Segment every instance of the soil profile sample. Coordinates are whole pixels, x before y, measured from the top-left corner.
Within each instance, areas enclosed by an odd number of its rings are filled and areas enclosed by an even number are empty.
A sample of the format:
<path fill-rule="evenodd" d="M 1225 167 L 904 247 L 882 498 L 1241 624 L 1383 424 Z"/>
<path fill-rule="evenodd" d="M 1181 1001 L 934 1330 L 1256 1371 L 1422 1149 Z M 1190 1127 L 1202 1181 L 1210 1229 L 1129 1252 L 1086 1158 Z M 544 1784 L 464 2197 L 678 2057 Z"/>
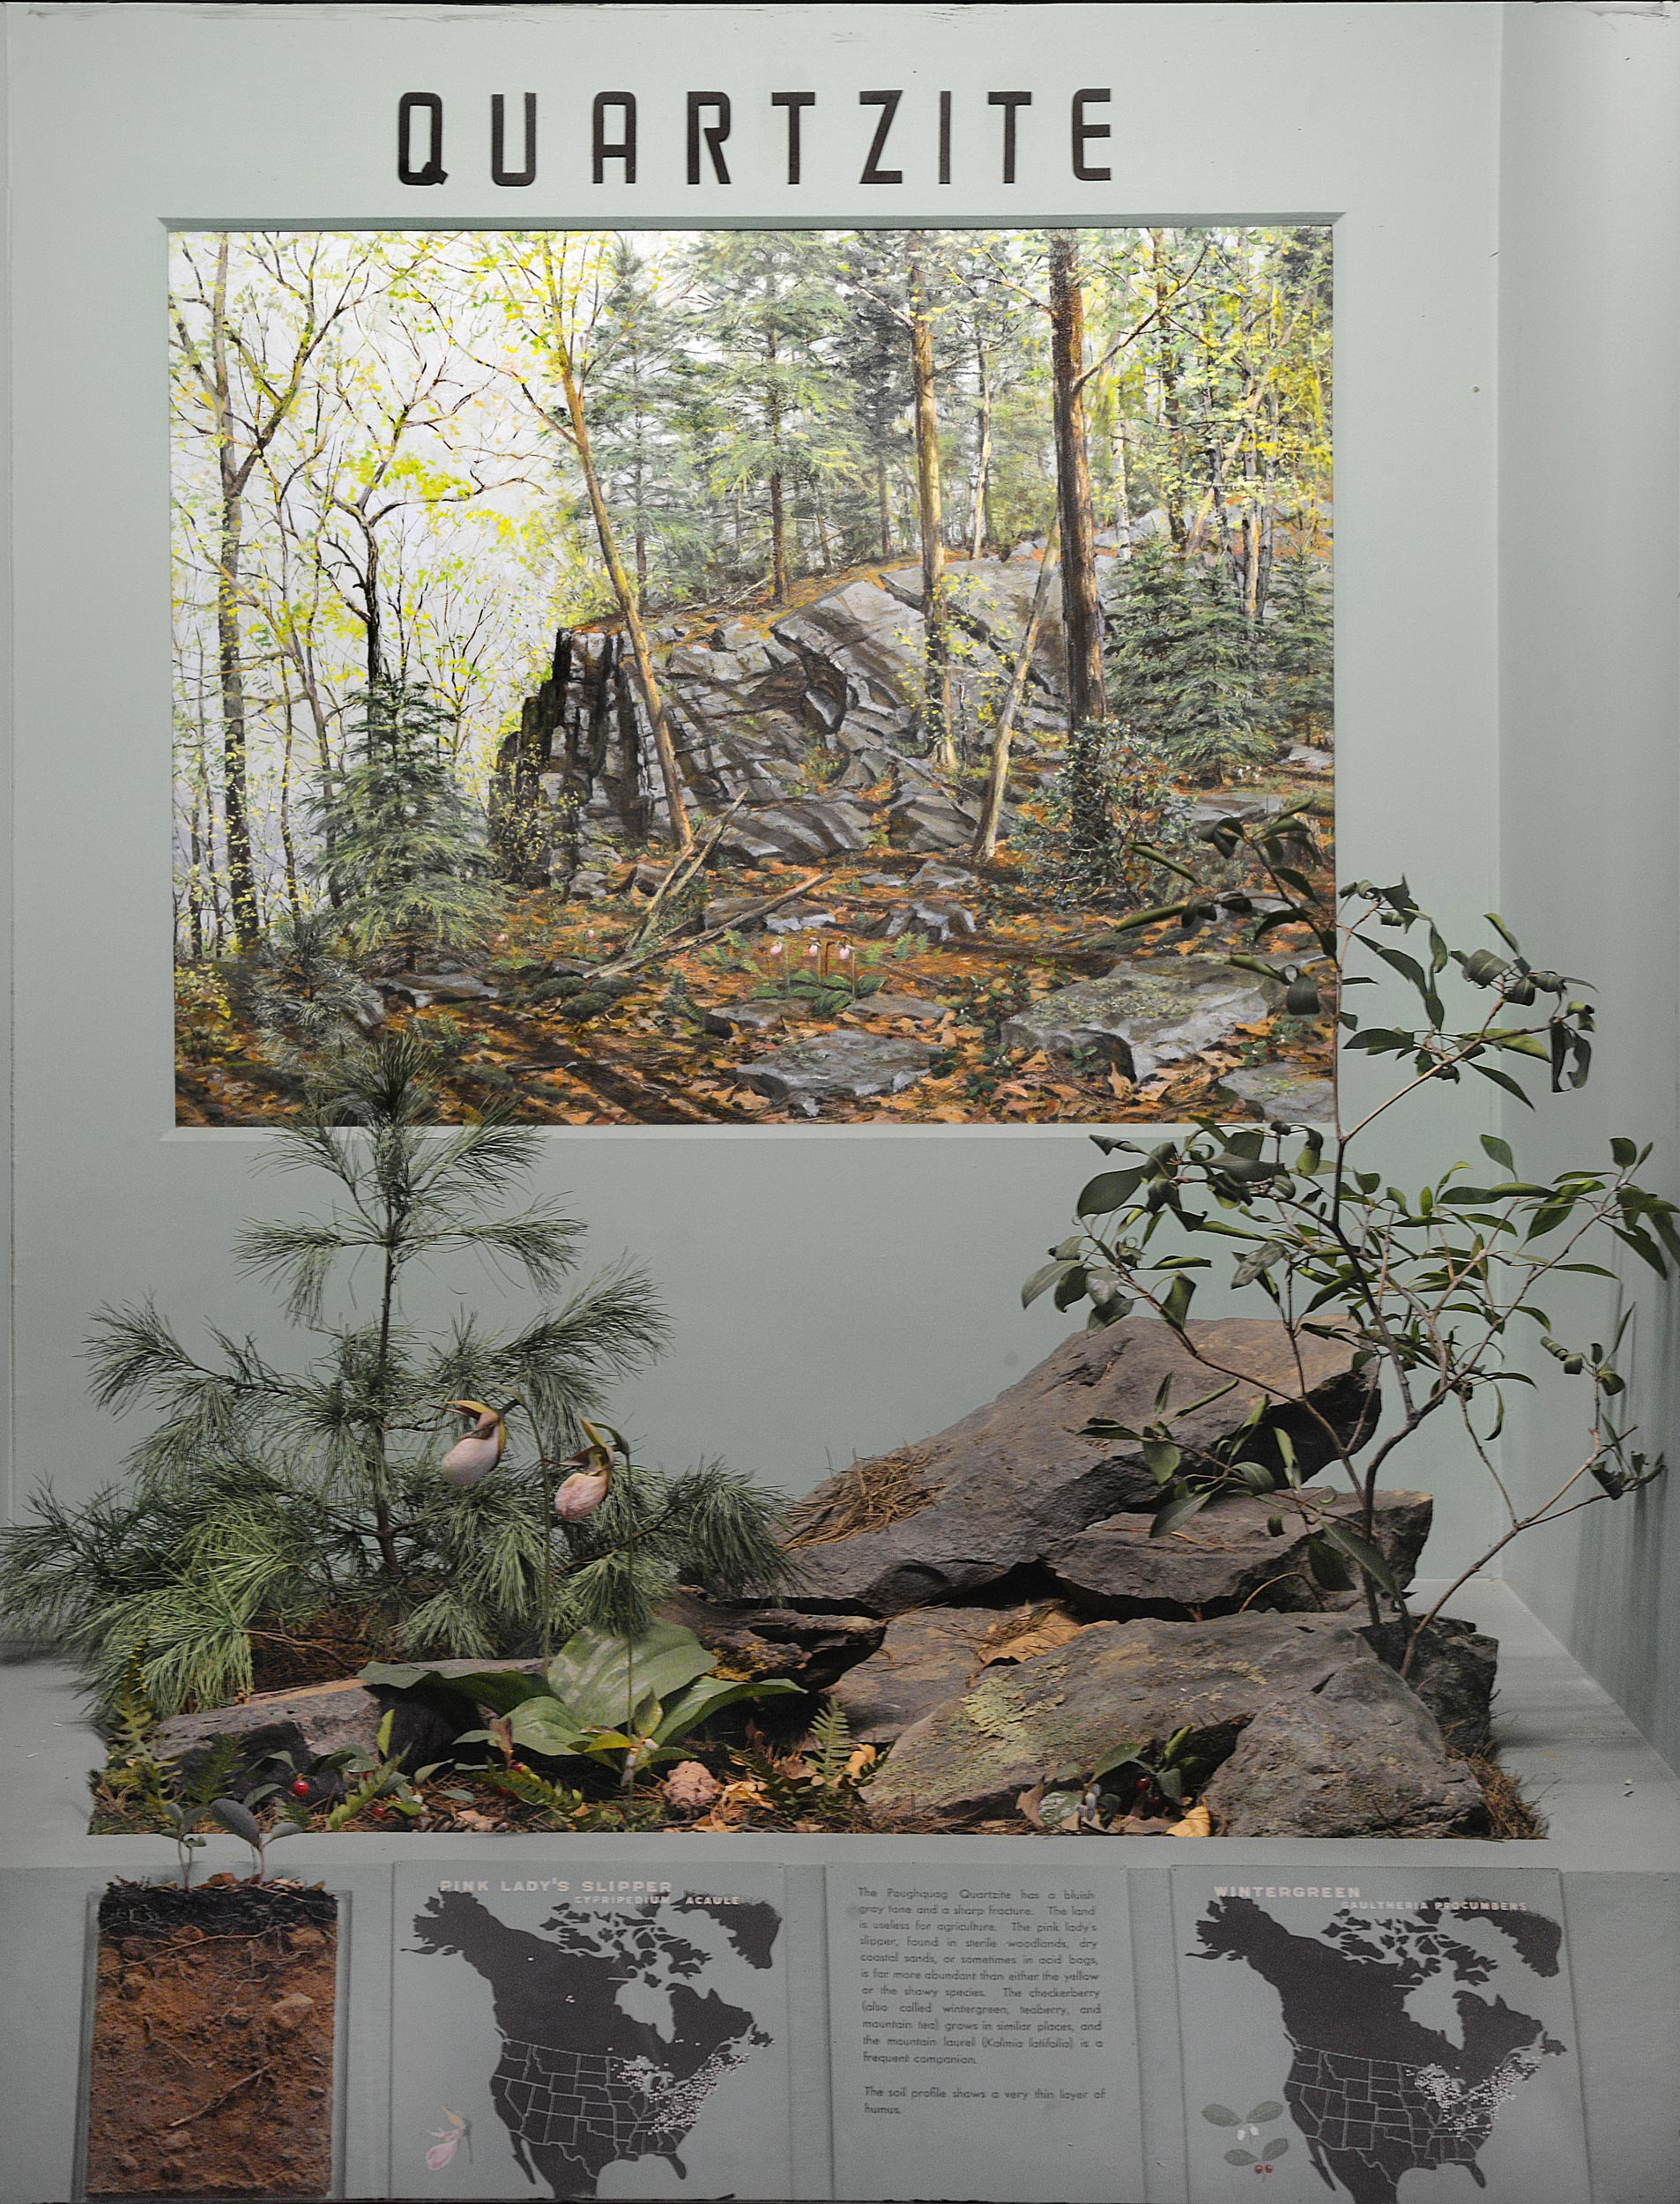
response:
<path fill-rule="evenodd" d="M 332 2170 L 332 2086 L 338 1902 L 322 1889 L 214 1879 L 197 1889 L 117 1881 L 101 1897 L 90 2082 L 85 2184 L 88 2196 L 315 2197 L 329 2191 Z"/>

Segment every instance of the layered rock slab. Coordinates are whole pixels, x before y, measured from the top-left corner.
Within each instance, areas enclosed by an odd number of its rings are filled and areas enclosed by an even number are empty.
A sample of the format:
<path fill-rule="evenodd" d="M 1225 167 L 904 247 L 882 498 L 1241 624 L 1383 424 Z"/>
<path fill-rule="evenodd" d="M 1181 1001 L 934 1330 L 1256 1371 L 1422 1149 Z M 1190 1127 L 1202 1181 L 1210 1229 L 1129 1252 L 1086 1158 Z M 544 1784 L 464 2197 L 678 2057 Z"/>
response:
<path fill-rule="evenodd" d="M 1281 992 L 1270 983 L 1212 957 L 1167 957 L 1123 959 L 1105 975 L 1052 992 L 1005 1021 L 1000 1031 L 1005 1046 L 1067 1057 L 1086 1052 L 1111 1063 L 1124 1076 L 1138 1082 L 1230 1038 L 1239 1027 L 1268 1019 Z"/>
<path fill-rule="evenodd" d="M 896 1519 L 852 1530 L 859 1493 L 873 1491 L 889 1458 L 859 1463 L 818 1487 L 793 1513 L 793 1538 L 806 1576 L 796 1604 L 888 1615 L 978 1590 L 1017 1567 L 1044 1561 L 1089 1527 L 1122 1510 L 1149 1508 L 1157 1492 L 1136 1441 L 1090 1435 L 1083 1426 L 1096 1416 L 1140 1428 L 1155 1418 L 1156 1389 L 1170 1378 L 1172 1401 L 1188 1407 L 1174 1426 L 1181 1446 L 1204 1449 L 1234 1435 L 1258 1399 L 1272 1403 L 1268 1419 L 1287 1431 L 1305 1473 L 1321 1466 L 1333 1452 L 1327 1426 L 1356 1444 L 1373 1411 L 1374 1396 L 1342 1341 L 1313 1337 L 1301 1341 L 1304 1397 L 1286 1329 L 1275 1321 L 1232 1319 L 1191 1322 L 1187 1336 L 1216 1368 L 1200 1364 L 1171 1327 L 1135 1318 L 1067 1339 L 1017 1383 L 914 1450 L 917 1466 Z M 1205 1400 L 1233 1371 L 1239 1381 L 1219 1399 Z"/>
<path fill-rule="evenodd" d="M 1081 1626 L 1057 1603 L 1026 1604 L 1007 1607 L 982 1605 L 912 1610 L 887 1623 L 877 1650 L 838 1679 L 830 1694 L 845 1715 L 856 1743 L 882 1745 L 896 1739 L 906 1728 L 969 1689 L 987 1664 L 1032 1657 L 1076 1635 Z"/>
<path fill-rule="evenodd" d="M 1053 1582 L 1082 1612 L 1119 1620 L 1149 1614 L 1181 1619 L 1223 1614 L 1254 1605 L 1275 1611 L 1319 1610 L 1327 1603 L 1308 1567 L 1307 1546 L 1312 1526 L 1283 1493 L 1268 1497 L 1235 1495 L 1212 1502 L 1163 1538 L 1151 1536 L 1150 1517 L 1136 1512 L 1119 1514 L 1096 1524 L 1045 1557 Z M 1430 1529 L 1433 1499 L 1422 1493 L 1383 1492 L 1377 1495 L 1376 1541 L 1402 1587 L 1410 1582 Z M 1361 1502 L 1352 1493 L 1312 1495 L 1314 1515 L 1328 1513 L 1360 1529 Z M 1270 1535 L 1268 1522 L 1282 1519 L 1282 1535 Z"/>
<path fill-rule="evenodd" d="M 1082 1781 L 1104 1755 L 1124 1742 L 1157 1748 L 1186 1727 L 1192 1751 L 1223 1761 L 1203 1796 L 1230 1834 L 1443 1835 L 1475 1828 L 1483 1809 L 1480 1788 L 1468 1768 L 1452 1760 L 1431 1714 L 1344 1618 L 1249 1614 L 1202 1622 L 1093 1623 L 1066 1646 L 1008 1667 L 991 1666 L 968 1692 L 907 1729 L 866 1793 L 871 1818 L 882 1827 L 910 1821 L 966 1821 L 1010 1811 L 1022 1791 Z"/>

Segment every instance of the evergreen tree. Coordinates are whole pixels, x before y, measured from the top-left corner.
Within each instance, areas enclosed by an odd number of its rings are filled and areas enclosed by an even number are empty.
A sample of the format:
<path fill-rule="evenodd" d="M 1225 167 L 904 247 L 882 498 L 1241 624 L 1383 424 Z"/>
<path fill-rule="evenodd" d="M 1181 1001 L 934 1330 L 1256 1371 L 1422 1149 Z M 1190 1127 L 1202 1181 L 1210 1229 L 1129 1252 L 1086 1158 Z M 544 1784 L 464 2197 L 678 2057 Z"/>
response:
<path fill-rule="evenodd" d="M 1294 741 L 1321 743 L 1332 729 L 1334 715 L 1333 619 L 1328 565 L 1303 547 L 1277 562 L 1273 572 L 1267 617 L 1262 637 L 1276 709 L 1282 724 Z"/>
<path fill-rule="evenodd" d="M 489 862 L 477 820 L 450 768 L 442 715 L 425 690 L 388 677 L 368 685 L 357 728 L 362 753 L 313 804 L 314 823 L 322 841 L 315 868 L 334 902 L 345 934 L 358 953 L 413 966 L 439 951 L 469 952 L 481 944 L 497 914 L 498 897 L 486 877 Z"/>
<path fill-rule="evenodd" d="M 302 1118 L 278 1135 L 278 1164 L 325 1171 L 337 1190 L 325 1215 L 248 1228 L 237 1249 L 244 1268 L 284 1287 L 288 1314 L 316 1344 L 301 1368 L 282 1367 L 255 1344 L 213 1330 L 215 1357 L 200 1360 L 150 1303 L 100 1314 L 91 1350 L 96 1397 L 107 1407 L 152 1407 L 162 1418 L 130 1456 L 133 1481 L 75 1508 L 42 1490 L 33 1519 L 0 1533 L 0 1619 L 22 1635 L 57 1640 L 108 1706 L 132 1670 L 158 1711 L 218 1701 L 252 1687 L 252 1640 L 346 1616 L 387 1649 L 427 1657 L 532 1651 L 578 1627 L 645 1628 L 650 1604 L 679 1577 L 737 1592 L 773 1591 L 789 1575 L 772 1498 L 717 1463 L 669 1477 L 621 1465 L 606 1503 L 583 1523 L 559 1524 L 553 1508 L 557 1474 L 610 1384 L 643 1366 L 665 1340 L 666 1324 L 646 1276 L 621 1264 L 554 1303 L 546 1298 L 576 1263 L 580 1225 L 549 1207 L 505 1210 L 502 1202 L 532 1165 L 539 1138 L 497 1117 L 446 1132 L 435 1125 L 435 1085 L 424 1045 L 405 1034 L 339 1057 Z M 409 1267 L 470 1251 L 522 1274 L 543 1302 L 513 1329 L 488 1331 L 470 1316 L 440 1336 L 422 1336 L 404 1322 L 400 1287 Z M 509 1446 L 502 1462 L 465 1489 L 443 1480 L 438 1461 L 459 1430 L 447 1405 L 464 1396 L 508 1407 Z M 341 1313 L 329 1316 L 326 1296 L 339 1270 L 347 1269 Z M 358 1299 L 358 1261 L 375 1291 Z"/>
<path fill-rule="evenodd" d="M 1161 745 L 1178 772 L 1203 785 L 1217 785 L 1273 761 L 1277 754 L 1276 712 L 1267 688 L 1261 655 L 1227 562 L 1186 559 L 1153 538 L 1125 566 L 1123 595 L 1109 617 L 1110 693 L 1113 711 L 1131 731 Z"/>

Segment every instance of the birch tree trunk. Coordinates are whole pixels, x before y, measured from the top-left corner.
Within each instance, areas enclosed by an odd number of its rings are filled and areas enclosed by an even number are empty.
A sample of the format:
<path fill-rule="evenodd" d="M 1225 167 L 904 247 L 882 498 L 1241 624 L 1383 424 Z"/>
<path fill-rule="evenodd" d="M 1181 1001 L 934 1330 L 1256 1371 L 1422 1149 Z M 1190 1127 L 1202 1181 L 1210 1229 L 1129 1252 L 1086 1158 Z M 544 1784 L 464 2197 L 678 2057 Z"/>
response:
<path fill-rule="evenodd" d="M 995 856 L 1004 801 L 1014 729 L 1030 677 L 1033 658 L 1050 600 L 1051 577 L 1056 568 L 1059 542 L 1059 522 L 1052 522 L 1010 682 L 994 728 L 986 786 L 978 824 L 970 853 L 975 860 L 988 861 Z"/>

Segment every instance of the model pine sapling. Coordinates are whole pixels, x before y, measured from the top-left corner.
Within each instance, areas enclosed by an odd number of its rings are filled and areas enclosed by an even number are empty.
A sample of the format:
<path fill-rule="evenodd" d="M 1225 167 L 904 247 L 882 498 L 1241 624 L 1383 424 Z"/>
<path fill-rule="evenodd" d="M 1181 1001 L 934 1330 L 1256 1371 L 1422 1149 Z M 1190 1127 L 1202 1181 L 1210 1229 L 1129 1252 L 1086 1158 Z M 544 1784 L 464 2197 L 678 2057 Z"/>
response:
<path fill-rule="evenodd" d="M 91 1346 L 96 1397 L 108 1407 L 152 1409 L 159 1421 L 131 1455 L 131 1482 L 76 1508 L 42 1491 L 33 1518 L 0 1535 L 0 1609 L 14 1629 L 63 1645 L 108 1705 L 130 1669 L 154 1710 L 218 1702 L 251 1689 L 253 1642 L 288 1642 L 327 1617 L 357 1617 L 374 1642 L 410 1654 L 487 1657 L 537 1649 L 586 1626 L 637 1631 L 675 1570 L 740 1590 L 773 1590 L 787 1575 L 773 1497 L 717 1463 L 673 1477 L 619 1466 L 608 1500 L 575 1524 L 556 1518 L 555 1479 L 610 1386 L 646 1364 L 666 1336 L 657 1295 L 643 1272 L 622 1263 L 555 1299 L 578 1259 L 581 1225 L 553 1206 L 508 1207 L 535 1161 L 539 1136 L 495 1115 L 461 1128 L 437 1126 L 433 1068 L 422 1040 L 402 1034 L 333 1059 L 304 1116 L 275 1135 L 270 1161 L 326 1177 L 333 1197 L 320 1214 L 248 1226 L 237 1247 L 243 1267 L 284 1289 L 287 1314 L 313 1346 L 300 1367 L 212 1328 L 213 1353 L 197 1354 L 150 1303 L 103 1311 Z M 472 1315 L 429 1334 L 406 1320 L 402 1289 L 416 1264 L 434 1270 L 471 1255 L 524 1282 L 539 1305 L 509 1328 L 493 1330 Z M 513 1437 L 490 1471 L 459 1485 L 440 1473 L 464 1397 L 512 1413 Z"/>
<path fill-rule="evenodd" d="M 1402 1075 L 1390 1091 L 1351 1119 L 1340 1100 L 1334 1128 L 1233 1128 L 1209 1121 L 1153 1145 L 1099 1137 L 1095 1143 L 1115 1160 L 1079 1195 L 1076 1227 L 1022 1289 L 1027 1301 L 1047 1291 L 1063 1309 L 1089 1303 L 1092 1328 L 1146 1310 L 1170 1324 L 1208 1379 L 1197 1402 L 1157 1396 L 1155 1420 L 1141 1430 L 1094 1421 L 1092 1427 L 1135 1439 L 1160 1490 L 1153 1530 L 1166 1536 L 1228 1491 L 1270 1496 L 1275 1536 L 1291 1513 L 1309 1530 L 1309 1565 L 1326 1589 L 1363 1582 L 1372 1621 L 1398 1623 L 1401 1668 L 1446 1601 L 1520 1534 L 1650 1485 L 1664 1465 L 1640 1449 L 1624 1405 L 1631 1309 L 1579 1336 L 1548 1308 L 1575 1277 L 1620 1286 L 1607 1260 L 1621 1248 L 1665 1280 L 1680 1256 L 1676 1206 L 1640 1181 L 1651 1150 L 1618 1136 L 1604 1161 L 1525 1179 L 1505 1140 L 1483 1135 L 1483 1168 L 1456 1162 L 1410 1193 L 1368 1163 L 1391 1111 L 1411 1098 L 1477 1077 L 1532 1107 L 1520 1075 L 1537 1061 L 1556 1092 L 1587 1082 L 1594 1019 L 1582 982 L 1531 964 L 1508 926 L 1490 914 L 1491 944 L 1453 949 L 1406 886 L 1358 882 L 1341 890 L 1338 917 L 1315 891 L 1301 861 L 1310 827 L 1298 810 L 1257 826 L 1226 818 L 1202 832 L 1226 862 L 1244 845 L 1268 878 L 1275 905 L 1255 925 L 1256 946 L 1280 927 L 1306 926 L 1325 971 L 1340 970 L 1343 1049 L 1395 1061 Z M 1216 1265 L 1209 1244 L 1223 1249 L 1230 1288 L 1262 1299 L 1297 1345 L 1315 1336 L 1351 1343 L 1356 1364 L 1380 1380 L 1385 1412 L 1375 1431 L 1342 1432 L 1307 1396 L 1262 1385 L 1243 1433 L 1215 1454 L 1193 1449 L 1178 1429 L 1189 1408 L 1253 1379 L 1221 1361 L 1215 1338 L 1189 1322 L 1199 1277 Z M 1413 1615 L 1378 1543 L 1378 1486 L 1394 1456 L 1445 1421 L 1459 1426 L 1496 1489 L 1503 1519 L 1498 1533 L 1424 1615 Z M 1520 1358 L 1531 1340 L 1583 1394 L 1580 1445 L 1567 1472 L 1538 1503 L 1518 1498 L 1495 1453 L 1511 1389 L 1536 1382 Z M 1312 1418 L 1360 1503 L 1349 1516 L 1305 1481 L 1271 1411 L 1287 1400 Z M 1349 988 L 1398 980 L 1417 1008 L 1412 1024 L 1373 1024 L 1346 1005 Z M 1193 891 L 1161 912 L 1193 928 L 1237 898 Z M 1318 1008 L 1313 971 L 1290 968 L 1290 1009 L 1300 1016 Z"/>

